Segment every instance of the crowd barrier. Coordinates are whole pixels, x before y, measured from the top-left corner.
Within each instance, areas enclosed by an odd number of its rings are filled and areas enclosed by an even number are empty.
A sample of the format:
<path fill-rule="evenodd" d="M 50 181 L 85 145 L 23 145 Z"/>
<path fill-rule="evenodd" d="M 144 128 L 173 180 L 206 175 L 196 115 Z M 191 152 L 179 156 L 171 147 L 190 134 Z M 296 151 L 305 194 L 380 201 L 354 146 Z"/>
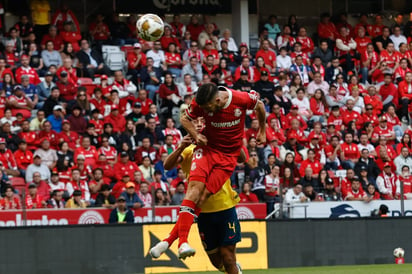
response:
<path fill-rule="evenodd" d="M 64 225 L 91 224 L 104 224 L 108 222 L 111 209 L 91 208 L 86 209 L 53 209 L 17 210 L 1 211 L 0 218 L 0 227 L 29 226 Z M 163 206 L 165 207 L 143 208 L 134 210 L 135 219 L 135 223 L 144 223 L 153 222 L 157 223 L 166 222 L 175 222 L 180 208 L 176 206 Z M 239 218 L 243 220 L 250 219 L 264 219 L 266 215 L 266 204 L 254 203 L 256 204 L 241 204 L 236 207 Z"/>

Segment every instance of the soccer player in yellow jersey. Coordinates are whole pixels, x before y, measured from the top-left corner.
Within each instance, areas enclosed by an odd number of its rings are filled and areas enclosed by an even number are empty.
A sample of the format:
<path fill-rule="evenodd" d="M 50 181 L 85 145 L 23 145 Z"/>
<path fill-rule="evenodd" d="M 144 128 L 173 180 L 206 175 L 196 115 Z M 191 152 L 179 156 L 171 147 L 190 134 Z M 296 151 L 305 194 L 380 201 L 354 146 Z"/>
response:
<path fill-rule="evenodd" d="M 240 267 L 236 262 L 235 246 L 241 239 L 241 234 L 239 221 L 236 212 L 235 207 L 239 200 L 238 194 L 231 188 L 230 178 L 217 193 L 209 197 L 200 204 L 201 212 L 198 217 L 198 226 L 201 239 L 204 247 L 212 264 L 220 271 L 232 274 L 242 273 Z M 176 150 L 168 156 L 164 164 L 165 169 L 170 169 L 180 164 L 181 168 L 188 177 L 192 164 L 193 149 L 197 146 L 192 144 L 192 138 L 188 135 L 183 138 L 182 142 Z M 159 243 L 150 250 L 151 255 L 156 258 L 166 251 L 177 238 L 172 231 L 171 235 L 167 238 Z M 194 120 L 196 128 L 200 131 L 203 126 L 202 117 Z M 244 158 L 244 152 L 240 155 Z"/>

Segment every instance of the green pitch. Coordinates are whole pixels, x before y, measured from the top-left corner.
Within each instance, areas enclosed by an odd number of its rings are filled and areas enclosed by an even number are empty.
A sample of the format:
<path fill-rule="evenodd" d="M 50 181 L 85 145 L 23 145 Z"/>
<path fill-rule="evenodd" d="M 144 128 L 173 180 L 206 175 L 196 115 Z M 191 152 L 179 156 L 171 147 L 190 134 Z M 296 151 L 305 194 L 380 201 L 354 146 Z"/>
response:
<path fill-rule="evenodd" d="M 244 270 L 243 273 L 246 274 L 266 274 L 270 273 L 281 274 L 316 274 L 320 273 L 347 274 L 387 274 L 401 274 L 412 273 L 412 264 L 399 265 L 393 264 L 387 264 L 385 265 L 371 265 L 349 266 L 336 266 L 314 267 L 285 268 L 281 268 L 264 270 Z M 217 274 L 222 272 L 186 272 L 192 274 L 215 273 Z"/>

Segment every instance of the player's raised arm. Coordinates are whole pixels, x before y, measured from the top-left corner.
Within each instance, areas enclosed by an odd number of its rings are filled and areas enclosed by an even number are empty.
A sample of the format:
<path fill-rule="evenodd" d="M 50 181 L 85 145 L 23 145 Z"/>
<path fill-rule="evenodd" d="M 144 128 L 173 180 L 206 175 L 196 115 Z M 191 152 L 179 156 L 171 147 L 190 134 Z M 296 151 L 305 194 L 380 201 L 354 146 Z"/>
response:
<path fill-rule="evenodd" d="M 183 157 L 181 155 L 185 148 L 189 146 L 192 142 L 192 139 L 190 135 L 186 135 L 182 140 L 182 141 L 176 150 L 173 151 L 166 159 L 164 163 L 164 168 L 167 170 L 171 170 L 183 161 Z"/>
<path fill-rule="evenodd" d="M 260 143 L 266 143 L 266 111 L 264 105 L 262 101 L 259 101 L 255 109 L 256 113 L 259 123 L 259 131 L 257 135 L 257 142 Z"/>

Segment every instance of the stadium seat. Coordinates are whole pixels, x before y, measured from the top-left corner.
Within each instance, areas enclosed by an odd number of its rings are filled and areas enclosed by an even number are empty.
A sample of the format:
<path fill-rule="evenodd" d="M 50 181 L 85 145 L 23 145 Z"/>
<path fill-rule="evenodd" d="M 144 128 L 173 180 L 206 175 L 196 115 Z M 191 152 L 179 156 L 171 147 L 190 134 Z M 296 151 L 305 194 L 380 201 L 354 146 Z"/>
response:
<path fill-rule="evenodd" d="M 125 73 L 126 71 L 127 65 L 125 53 L 119 46 L 103 45 L 102 50 L 104 62 L 112 71 L 121 70 Z"/>
<path fill-rule="evenodd" d="M 23 189 L 25 189 L 27 185 L 24 179 L 20 177 L 11 177 L 10 180 L 11 184 L 15 190 L 17 190 L 19 194 L 22 194 Z"/>

